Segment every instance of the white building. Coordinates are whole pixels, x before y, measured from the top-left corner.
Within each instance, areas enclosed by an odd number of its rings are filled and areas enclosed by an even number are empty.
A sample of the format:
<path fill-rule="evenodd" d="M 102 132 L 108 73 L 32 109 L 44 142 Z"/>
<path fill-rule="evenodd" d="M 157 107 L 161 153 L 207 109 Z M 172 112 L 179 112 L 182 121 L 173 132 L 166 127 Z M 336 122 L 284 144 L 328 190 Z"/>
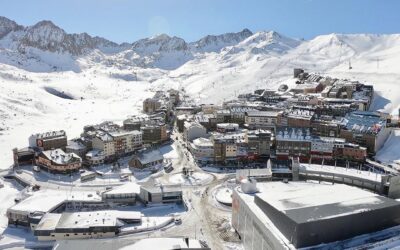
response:
<path fill-rule="evenodd" d="M 184 125 L 183 137 L 185 141 L 192 141 L 195 139 L 202 137 L 206 138 L 208 136 L 206 128 L 204 127 L 200 124 L 196 122 L 185 122 Z"/>
<path fill-rule="evenodd" d="M 86 161 L 91 165 L 94 165 L 103 164 L 105 159 L 105 155 L 103 151 L 96 149 L 94 149 L 85 154 Z"/>
<path fill-rule="evenodd" d="M 270 111 L 249 111 L 247 112 L 246 113 L 245 120 L 245 124 L 251 129 L 268 129 L 275 128 L 276 124 L 277 124 L 278 112 Z"/>
<path fill-rule="evenodd" d="M 135 130 L 130 131 L 118 130 L 120 131 L 104 132 L 100 133 L 92 140 L 92 144 L 93 148 L 98 150 L 103 151 L 105 158 L 110 158 L 119 155 L 125 155 L 130 154 L 141 148 L 143 141 L 142 136 L 142 132 Z"/>
<path fill-rule="evenodd" d="M 136 199 L 137 197 L 140 193 L 140 185 L 137 184 L 133 182 L 129 182 L 123 185 L 119 186 L 118 186 L 108 191 L 106 191 L 102 193 L 102 197 L 103 201 L 110 203 L 117 204 L 121 203 L 124 204 L 132 204 L 136 203 Z"/>
<path fill-rule="evenodd" d="M 222 133 L 238 131 L 239 129 L 239 125 L 236 123 L 221 123 L 217 124 L 217 129 L 216 129 L 217 131 Z"/>
<path fill-rule="evenodd" d="M 34 234 L 38 239 L 40 241 L 71 239 L 83 239 L 96 238 L 113 237 L 118 234 L 120 228 L 125 224 L 124 221 L 135 222 L 137 223 L 141 221 L 142 214 L 140 212 L 124 211 L 104 210 L 100 211 L 80 212 L 50 213 L 45 214 L 35 229 Z"/>
<path fill-rule="evenodd" d="M 327 137 L 316 137 L 311 140 L 311 153 L 312 155 L 316 153 L 325 155 L 326 157 L 331 158 L 333 157 L 333 153 L 335 148 L 343 148 L 346 141 L 346 140 L 341 138 Z"/>
<path fill-rule="evenodd" d="M 332 249 L 346 246 L 339 243 L 342 239 L 348 243 L 349 238 L 362 234 L 375 232 L 398 224 L 400 202 L 368 191 L 342 184 L 329 185 L 303 182 L 266 182 L 256 184 L 257 194 L 252 191 L 246 193 L 245 186 L 235 188 L 232 197 L 232 225 L 241 237 L 243 244 L 244 250 L 295 249 L 324 245 L 323 248 Z"/>
<path fill-rule="evenodd" d="M 201 162 L 208 162 L 213 161 L 214 155 L 214 148 L 213 143 L 210 139 L 204 138 L 197 138 L 191 143 L 190 144 L 190 150 L 196 161 Z"/>
<path fill-rule="evenodd" d="M 105 158 L 109 158 L 114 156 L 115 154 L 115 150 L 113 138 L 107 133 L 103 133 L 95 137 L 92 141 L 92 145 L 93 149 L 96 149 L 102 151 L 104 154 Z"/>

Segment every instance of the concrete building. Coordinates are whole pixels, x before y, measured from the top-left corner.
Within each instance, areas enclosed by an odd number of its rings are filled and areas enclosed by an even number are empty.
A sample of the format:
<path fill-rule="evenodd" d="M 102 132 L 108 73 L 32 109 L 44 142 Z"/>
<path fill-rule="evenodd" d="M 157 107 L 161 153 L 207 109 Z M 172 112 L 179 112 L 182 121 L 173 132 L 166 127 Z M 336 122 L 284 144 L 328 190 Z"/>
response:
<path fill-rule="evenodd" d="M 309 128 L 311 127 L 311 123 L 314 116 L 314 111 L 305 109 L 294 109 L 290 111 L 289 111 L 287 115 L 288 128 L 289 127 L 300 127 Z"/>
<path fill-rule="evenodd" d="M 292 92 L 298 94 L 304 94 L 317 93 L 321 92 L 324 88 L 322 84 L 318 82 L 312 82 L 310 83 L 298 84 L 290 90 Z"/>
<path fill-rule="evenodd" d="M 277 125 L 278 112 L 270 111 L 247 111 L 245 117 L 245 123 L 249 129 L 275 129 L 276 123 Z"/>
<path fill-rule="evenodd" d="M 276 139 L 276 155 L 278 159 L 287 160 L 291 156 L 296 156 L 300 158 L 300 160 L 308 160 L 310 156 L 311 144 L 312 137 L 309 129 L 303 128 L 295 128 L 281 127 L 277 128 Z"/>
<path fill-rule="evenodd" d="M 320 159 L 332 159 L 336 156 L 334 155 L 341 156 L 336 152 L 342 152 L 342 150 L 338 150 L 343 148 L 345 144 L 345 139 L 340 138 L 326 137 L 313 137 L 311 141 L 310 156 L 310 157 Z"/>
<path fill-rule="evenodd" d="M 167 127 L 165 123 L 157 123 L 159 124 L 155 124 L 147 125 L 141 128 L 141 130 L 143 134 L 143 144 L 148 145 L 155 145 L 160 144 L 168 140 L 169 138 L 168 134 L 167 133 Z"/>
<path fill-rule="evenodd" d="M 38 134 L 31 135 L 29 138 L 29 146 L 32 147 L 37 147 L 43 150 L 59 149 L 58 148 L 65 150 L 65 149 L 67 145 L 67 136 L 65 131 L 63 130 L 59 130 L 61 131 L 54 131 Z"/>
<path fill-rule="evenodd" d="M 104 155 L 106 160 L 110 159 L 115 158 L 116 153 L 115 151 L 115 147 L 113 139 L 108 133 L 101 133 L 92 139 L 92 148 L 98 150 L 98 151 L 102 151 Z"/>
<path fill-rule="evenodd" d="M 205 127 L 196 122 L 185 122 L 184 124 L 183 139 L 186 141 L 192 141 L 195 139 L 203 137 L 204 138 L 208 137 L 207 131 Z"/>
<path fill-rule="evenodd" d="M 144 204 L 155 203 L 181 203 L 182 201 L 182 187 L 179 185 L 161 185 L 157 186 L 151 185 L 153 186 L 141 186 L 140 194 L 140 198 L 141 200 Z"/>
<path fill-rule="evenodd" d="M 220 162 L 225 163 L 233 162 L 237 160 L 237 155 L 238 147 L 234 139 L 232 138 L 215 138 L 213 139 L 214 151 L 214 158 L 216 162 Z"/>
<path fill-rule="evenodd" d="M 160 109 L 162 105 L 162 103 L 158 98 L 154 98 L 154 97 L 152 98 L 148 98 L 143 101 L 143 112 L 146 113 L 153 113 Z"/>
<path fill-rule="evenodd" d="M 103 152 L 106 159 L 110 159 L 121 156 L 129 155 L 142 148 L 143 141 L 142 132 L 135 130 L 130 131 L 120 130 L 117 130 L 109 132 L 101 132 L 96 135 L 92 140 L 92 145 L 93 149 L 96 149 Z"/>
<path fill-rule="evenodd" d="M 190 151 L 197 162 L 204 163 L 209 163 L 214 161 L 214 147 L 213 143 L 210 139 L 204 138 L 197 138 L 191 143 L 190 144 Z"/>
<path fill-rule="evenodd" d="M 235 123 L 219 123 L 218 125 L 217 123 L 216 131 L 221 133 L 234 132 L 239 130 L 239 125 Z"/>
<path fill-rule="evenodd" d="M 169 92 L 169 99 L 171 103 L 175 106 L 180 102 L 180 95 L 178 90 L 171 89 L 167 92 Z"/>
<path fill-rule="evenodd" d="M 85 192 L 81 191 L 68 193 L 60 192 L 49 190 L 39 190 L 7 209 L 8 224 L 12 224 L 35 227 L 39 221 L 36 219 L 36 215 L 39 215 L 39 219 L 46 213 L 59 213 L 68 209 L 73 211 L 79 209 L 87 209 L 89 210 L 104 209 L 108 206 L 102 202 L 101 198 L 94 192 Z"/>
<path fill-rule="evenodd" d="M 26 147 L 28 148 L 17 149 L 19 148 L 14 148 L 13 151 L 14 166 L 18 166 L 28 164 L 33 164 L 35 160 L 35 157 L 39 150 L 34 148 Z"/>
<path fill-rule="evenodd" d="M 345 138 L 347 142 L 355 143 L 367 148 L 369 154 L 374 154 L 381 148 L 388 137 L 390 132 L 390 130 L 386 128 L 386 119 L 381 113 L 375 112 L 361 111 L 357 111 L 349 114 L 344 117 L 341 122 L 340 137 Z"/>
<path fill-rule="evenodd" d="M 339 152 L 338 155 L 341 156 L 342 159 L 344 159 L 352 161 L 358 161 L 363 162 L 366 160 L 367 156 L 367 148 L 363 147 L 359 146 L 361 145 L 351 143 L 347 143 L 343 145 L 342 152 Z"/>
<path fill-rule="evenodd" d="M 137 184 L 133 182 L 129 182 L 125 184 L 120 186 L 114 187 L 113 189 L 106 191 L 101 194 L 102 198 L 103 201 L 108 203 L 111 204 L 135 204 L 138 196 L 139 196 L 140 192 L 140 185 Z"/>
<path fill-rule="evenodd" d="M 246 140 L 248 144 L 248 152 L 255 154 L 260 157 L 269 157 L 270 153 L 271 139 L 272 135 L 271 131 L 267 130 L 255 130 L 253 131 L 247 131 L 245 135 L 246 135 Z"/>
<path fill-rule="evenodd" d="M 400 221 L 400 202 L 367 191 L 341 184 L 325 185 L 302 182 L 267 182 L 257 184 L 258 193 L 244 193 L 240 186 L 234 190 L 232 208 L 232 225 L 241 237 L 245 250 L 284 249 L 291 249 L 316 246 L 320 244 L 344 240 L 359 235 L 373 232 L 398 225 Z"/>
<path fill-rule="evenodd" d="M 149 151 L 141 152 L 138 154 L 133 156 L 131 160 L 129 162 L 129 166 L 131 167 L 143 169 L 144 168 L 154 167 L 158 165 L 163 163 L 164 158 L 162 154 L 159 150 L 153 150 Z"/>
<path fill-rule="evenodd" d="M 85 155 L 88 150 L 87 151 L 87 146 L 79 140 L 70 140 L 69 139 L 68 144 L 66 147 L 66 153 L 74 153 L 82 158 L 85 158 Z"/>
<path fill-rule="evenodd" d="M 125 224 L 124 221 L 136 222 L 136 223 L 140 222 L 142 216 L 140 212 L 125 212 L 119 211 L 105 210 L 103 211 L 79 212 L 69 213 L 71 212 L 57 213 L 47 213 L 41 220 L 35 229 L 34 234 L 38 239 L 40 241 L 59 240 L 70 239 L 87 239 L 94 238 L 115 237 L 119 232 L 121 227 Z"/>
<path fill-rule="evenodd" d="M 181 114 L 183 115 L 178 115 L 176 119 L 176 123 L 178 130 L 178 132 L 182 133 L 184 130 L 184 124 L 187 120 L 188 116 L 185 114 Z"/>
<path fill-rule="evenodd" d="M 103 164 L 106 158 L 106 157 L 103 151 L 96 149 L 94 149 L 86 153 L 85 158 L 86 162 L 90 165 L 96 165 Z"/>
<path fill-rule="evenodd" d="M 81 168 L 82 163 L 82 159 L 77 155 L 73 153 L 66 153 L 61 149 L 51 150 L 43 151 L 39 154 L 36 160 L 36 164 L 46 169 L 50 172 L 63 173 L 68 173 L 76 171 Z"/>

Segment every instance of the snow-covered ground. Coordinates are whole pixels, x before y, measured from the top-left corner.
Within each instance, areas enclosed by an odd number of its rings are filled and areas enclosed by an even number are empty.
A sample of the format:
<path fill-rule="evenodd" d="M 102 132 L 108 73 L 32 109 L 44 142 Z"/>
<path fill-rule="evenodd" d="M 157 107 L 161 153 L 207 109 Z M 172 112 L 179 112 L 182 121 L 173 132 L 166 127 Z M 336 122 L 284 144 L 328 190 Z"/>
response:
<path fill-rule="evenodd" d="M 229 188 L 225 187 L 223 188 L 221 188 L 216 191 L 215 196 L 216 200 L 221 203 L 225 205 L 229 205 L 232 204 L 232 196 L 233 190 Z"/>
<path fill-rule="evenodd" d="M 8 224 L 8 220 L 6 216 L 6 212 L 8 208 L 15 204 L 15 203 L 14 199 L 18 196 L 19 192 L 19 191 L 13 184 L 8 182 L 4 182 L 4 187 L 0 189 L 0 234 L 2 234 Z"/>
<path fill-rule="evenodd" d="M 396 165 L 396 163 L 400 164 L 400 130 L 398 129 L 393 129 L 382 149 L 377 153 L 376 158 L 378 160 L 384 163 L 388 164 L 394 162 Z"/>
<path fill-rule="evenodd" d="M 205 185 L 210 183 L 213 181 L 214 177 L 211 175 L 207 173 L 199 172 L 195 172 L 191 175 L 185 176 L 183 174 L 179 173 L 170 176 L 169 181 L 170 184 L 179 184 L 187 186 L 201 185 Z"/>
<path fill-rule="evenodd" d="M 67 53 L 44 51 L 37 48 L 28 47 L 25 56 L 15 49 L 17 41 L 10 34 L 0 40 L 0 168 L 6 168 L 12 163 L 11 148 L 27 146 L 27 137 L 33 133 L 61 129 L 66 129 L 69 139 L 78 136 L 84 125 L 96 123 L 106 120 L 120 122 L 129 115 L 137 113 L 141 108 L 143 99 L 152 95 L 155 90 L 165 90 L 171 88 L 184 88 L 187 94 L 200 103 L 217 103 L 232 98 L 236 95 L 260 88 L 270 88 L 277 89 L 282 82 L 293 86 L 292 69 L 299 66 L 310 72 L 316 72 L 334 77 L 356 80 L 375 85 L 376 93 L 372 109 L 385 111 L 396 115 L 400 106 L 400 96 L 398 63 L 400 59 L 400 35 L 382 35 L 362 34 L 352 35 L 332 34 L 319 36 L 307 41 L 298 41 L 274 32 L 257 32 L 253 34 L 245 31 L 218 39 L 215 45 L 212 41 L 202 50 L 195 44 L 187 45 L 183 40 L 163 35 L 138 41 L 132 49 L 119 47 L 106 53 L 102 50 L 95 49 L 83 54 L 73 56 Z M 351 60 L 352 70 L 347 67 Z"/>
<path fill-rule="evenodd" d="M 312 173 L 313 171 L 318 172 L 343 175 L 355 177 L 362 179 L 373 181 L 380 183 L 381 181 L 381 174 L 360 170 L 349 168 L 331 166 L 325 165 L 312 164 L 308 164 L 302 163 L 304 164 L 300 164 L 300 170 L 309 171 L 309 173 Z"/>

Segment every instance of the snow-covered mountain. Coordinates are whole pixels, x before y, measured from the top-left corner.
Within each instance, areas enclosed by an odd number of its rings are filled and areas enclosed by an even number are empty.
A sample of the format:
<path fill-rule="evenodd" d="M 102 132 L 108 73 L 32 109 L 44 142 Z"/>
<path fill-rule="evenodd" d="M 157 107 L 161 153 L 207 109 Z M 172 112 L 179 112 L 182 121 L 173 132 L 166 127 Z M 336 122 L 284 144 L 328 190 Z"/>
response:
<path fill-rule="evenodd" d="M 190 43 L 189 46 L 196 51 L 201 52 L 218 52 L 223 48 L 228 46 L 232 46 L 239 43 L 240 42 L 254 34 L 248 29 L 243 29 L 242 31 L 235 33 L 227 33 L 220 35 L 208 35 L 195 42 Z"/>
<path fill-rule="evenodd" d="M 87 34 L 69 34 L 49 21 L 42 21 L 32 26 L 24 27 L 4 17 L 0 18 L 0 162 L 11 162 L 10 149 L 15 146 L 25 146 L 27 137 L 32 133 L 55 129 L 65 129 L 70 137 L 78 135 L 83 125 L 106 120 L 114 120 L 118 121 L 141 110 L 141 100 L 152 95 L 153 90 L 173 88 L 185 89 L 186 93 L 200 103 L 220 102 L 232 98 L 236 95 L 260 88 L 277 88 L 282 83 L 295 84 L 292 78 L 293 67 L 301 67 L 307 70 L 339 78 L 349 78 L 373 84 L 377 92 L 372 108 L 397 114 L 400 104 L 400 72 L 398 68 L 400 61 L 400 35 L 348 34 L 331 34 L 318 36 L 310 40 L 293 39 L 273 31 L 261 31 L 253 33 L 247 29 L 238 32 L 218 35 L 210 35 L 193 42 L 188 42 L 181 38 L 170 36 L 164 34 L 134 42 L 118 44 L 100 37 L 94 37 Z M 53 94 L 60 92 L 72 98 L 65 99 Z M 351 62 L 352 69 L 348 69 Z"/>

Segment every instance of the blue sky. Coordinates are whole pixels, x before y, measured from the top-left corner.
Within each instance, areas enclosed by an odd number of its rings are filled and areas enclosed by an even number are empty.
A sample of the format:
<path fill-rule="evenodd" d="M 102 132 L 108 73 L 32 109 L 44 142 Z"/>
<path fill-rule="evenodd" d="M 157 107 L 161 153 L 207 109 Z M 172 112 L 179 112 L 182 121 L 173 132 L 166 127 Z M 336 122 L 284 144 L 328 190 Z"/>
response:
<path fill-rule="evenodd" d="M 144 0 L 140 1 L 132 0 L 0 0 L 0 15 L 10 18 L 23 25 L 31 25 L 41 20 L 50 20 L 70 33 L 86 32 L 92 35 L 98 35 L 117 42 L 132 42 L 138 39 L 161 33 L 165 33 L 181 37 L 188 41 L 194 41 L 208 34 L 218 34 L 228 32 L 236 32 L 248 27 L 251 31 L 273 30 L 291 37 L 310 39 L 319 34 L 338 33 L 400 33 L 400 1 L 394 0 L 279 0 L 272 1 L 266 0 L 249 0 L 245 1 L 225 0 Z"/>

